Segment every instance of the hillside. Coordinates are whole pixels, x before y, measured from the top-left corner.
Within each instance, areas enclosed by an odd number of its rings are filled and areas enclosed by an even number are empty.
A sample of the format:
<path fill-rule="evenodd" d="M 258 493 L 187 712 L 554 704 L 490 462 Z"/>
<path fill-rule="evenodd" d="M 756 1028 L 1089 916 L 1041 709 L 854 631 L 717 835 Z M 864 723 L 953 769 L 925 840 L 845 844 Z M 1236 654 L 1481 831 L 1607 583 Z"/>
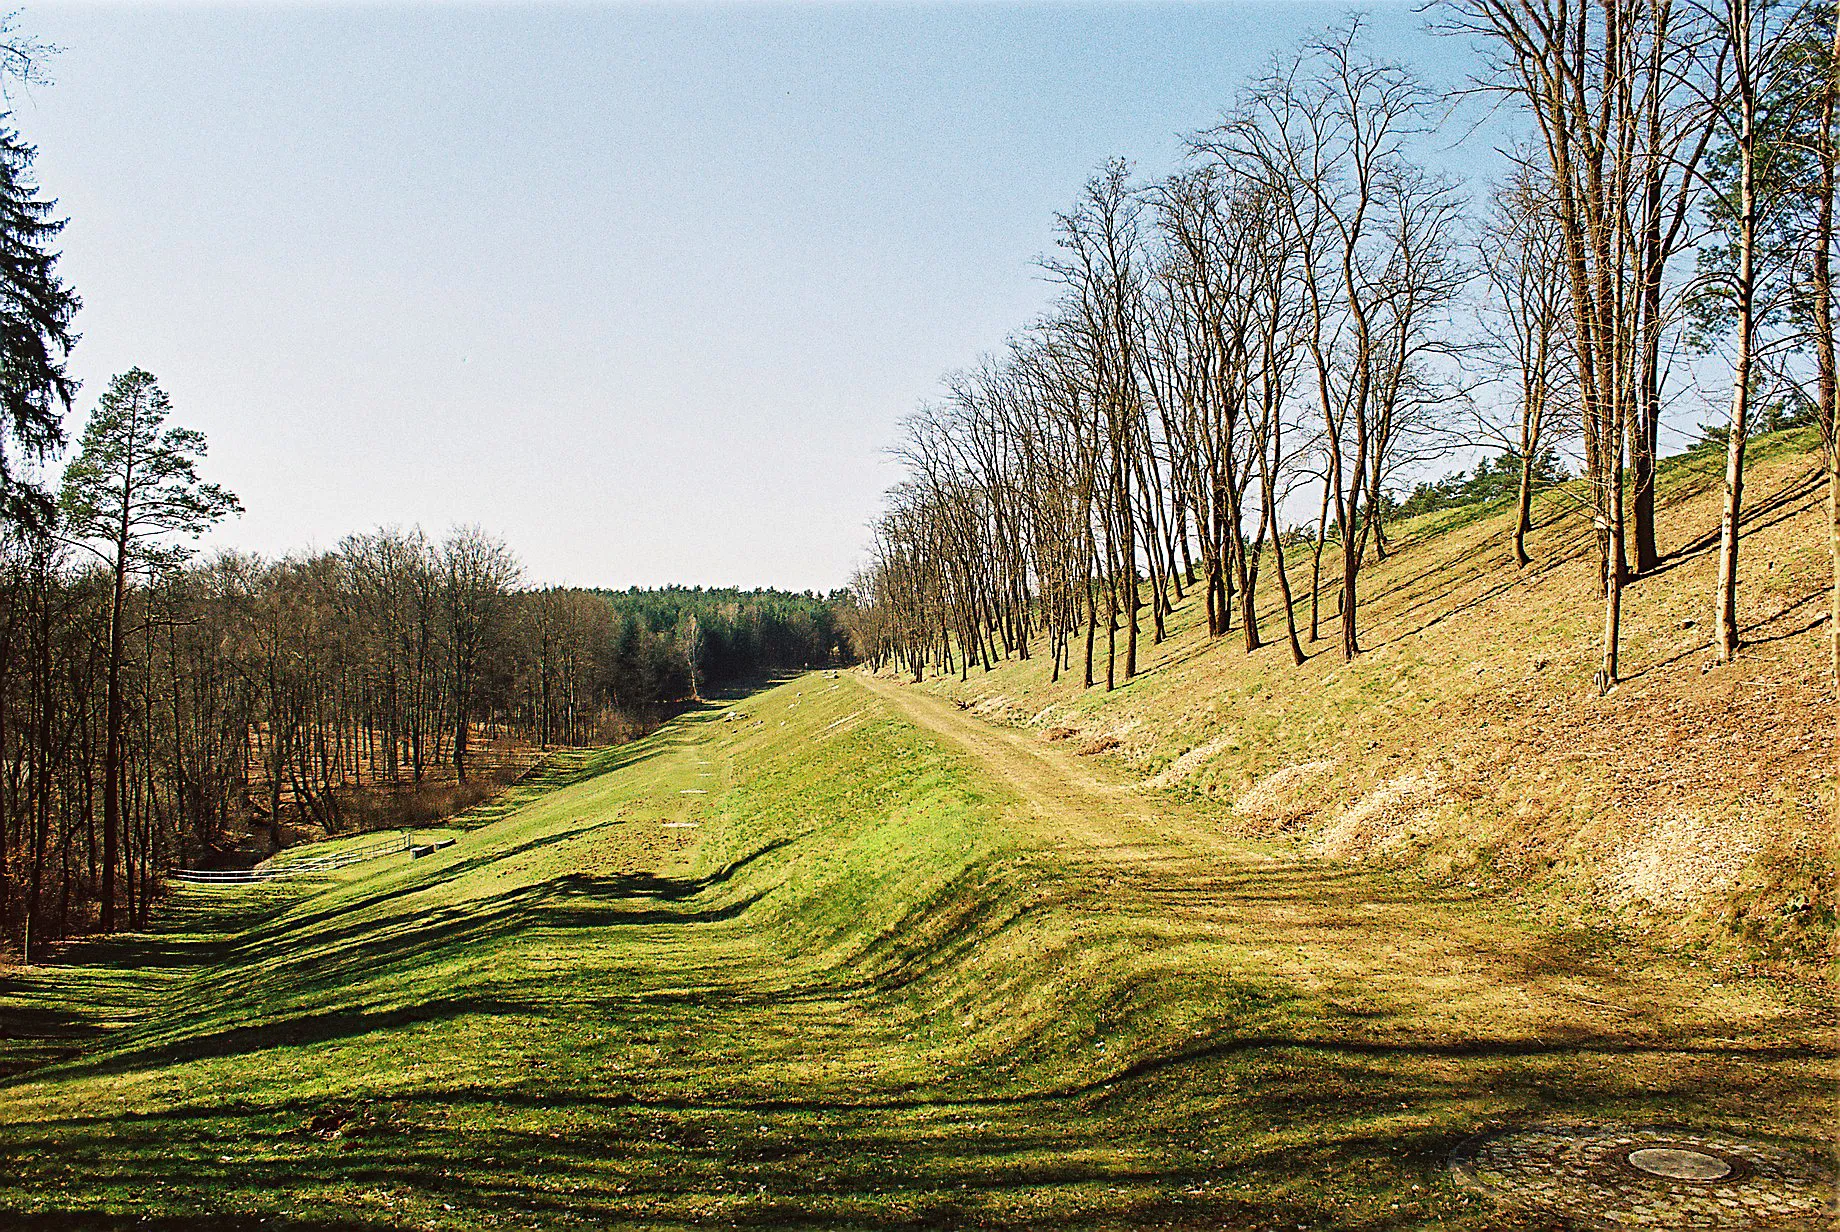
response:
<path fill-rule="evenodd" d="M 648 739 L 562 767 L 435 855 L 354 865 L 320 888 L 264 895 L 183 890 L 162 916 L 166 930 L 72 952 L 67 963 L 0 976 L 0 1013 L 16 1035 L 0 1097 L 0 1225 L 25 1228 L 919 1227 L 1477 1229 L 1560 1227 L 1552 1212 L 1499 1207 L 1450 1181 L 1452 1147 L 1488 1125 L 1573 1119 L 1722 1125 L 1802 1160 L 1827 1139 L 1835 1068 L 1828 992 L 1550 924 L 1512 900 L 1227 834 L 1208 800 L 1141 791 L 1101 759 L 975 720 L 936 696 L 853 673 L 815 673 L 682 717 Z M 89 1039 L 47 1067 L 44 1037 Z M 1804 1215 L 1832 1190 L 1804 1191 Z"/>
<path fill-rule="evenodd" d="M 1209 645 L 1196 597 L 1180 606 L 1163 645 L 1142 644 L 1139 678 L 1109 694 L 1050 679 L 1041 659 L 930 684 L 985 718 L 1021 726 L 1107 761 L 1151 790 L 1220 805 L 1220 824 L 1234 833 L 1288 837 L 1323 856 L 1403 865 L 1438 878 L 1531 896 L 1556 920 L 1627 929 L 1819 972 L 1835 960 L 1834 806 L 1837 712 L 1827 670 L 1825 502 L 1813 430 L 1761 438 L 1752 455 L 1741 558 L 1740 611 L 1746 645 L 1735 665 L 1715 668 L 1710 641 L 1722 454 L 1689 454 L 1666 463 L 1658 485 L 1662 570 L 1625 591 L 1622 685 L 1603 699 L 1592 687 L 1603 620 L 1588 524 L 1578 492 L 1556 488 L 1536 500 L 1531 567 L 1513 566 L 1510 511 L 1500 504 L 1447 511 L 1401 525 L 1394 555 L 1362 574 L 1361 638 L 1366 653 L 1344 666 L 1335 648 L 1329 612 L 1306 665 L 1292 667 L 1280 608 L 1262 611 L 1266 647 L 1247 655 L 1239 629 Z M 1307 639 L 1308 557 L 1289 561 Z"/>

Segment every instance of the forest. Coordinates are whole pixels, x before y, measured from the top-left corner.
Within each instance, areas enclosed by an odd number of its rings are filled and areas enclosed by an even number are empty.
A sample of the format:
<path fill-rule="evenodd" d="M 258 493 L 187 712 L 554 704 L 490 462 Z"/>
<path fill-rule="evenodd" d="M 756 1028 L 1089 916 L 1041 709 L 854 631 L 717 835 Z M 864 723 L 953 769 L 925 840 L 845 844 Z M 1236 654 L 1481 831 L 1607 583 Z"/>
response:
<path fill-rule="evenodd" d="M 349 537 L 330 552 L 271 560 L 229 552 L 188 560 L 130 552 L 122 565 L 52 536 L 12 535 L 0 548 L 0 909 L 9 937 L 47 939 L 145 921 L 167 868 L 218 864 L 256 831 L 255 853 L 277 850 L 297 832 L 332 835 L 435 818 L 475 802 L 553 747 L 612 744 L 634 738 L 704 691 L 777 669 L 837 663 L 845 652 L 831 602 L 817 596 L 765 591 L 689 590 L 608 592 L 522 586 L 519 562 L 504 544 L 477 528 L 460 528 L 435 541 L 416 530 L 385 529 Z"/>
<path fill-rule="evenodd" d="M 1664 567 L 1655 534 L 1655 480 L 1669 422 L 1693 412 L 1716 419 L 1695 445 L 1726 454 L 1718 585 L 1707 597 L 1720 663 L 1741 653 L 1739 560 L 1746 444 L 1760 430 L 1819 424 L 1831 510 L 1835 505 L 1834 199 L 1837 34 L 1832 4 L 1618 5 L 1455 0 L 1431 9 L 1441 33 L 1481 51 L 1468 89 L 1452 97 L 1374 51 L 1359 18 L 1304 43 L 1242 89 L 1217 125 L 1191 133 L 1175 173 L 1142 181 L 1124 159 L 1109 160 L 1055 222 L 1057 249 L 1042 262 L 1057 301 L 910 419 L 897 450 L 909 477 L 889 495 L 852 617 L 864 658 L 924 677 L 1037 654 L 1107 690 L 1137 675 L 1140 639 L 1163 640 L 1170 606 L 1199 588 L 1212 635 L 1239 634 L 1248 650 L 1281 638 L 1298 664 L 1325 638 L 1345 660 L 1362 652 L 1362 570 L 1388 554 L 1391 522 L 1463 501 L 1504 499 L 1519 509 L 1513 554 L 1525 566 L 1532 494 L 1553 487 L 1595 531 L 1601 604 L 1597 692 L 1618 686 L 1624 589 Z M 1462 101 L 1483 105 L 1518 132 L 1502 182 L 1478 187 L 1443 173 Z M 1260 597 L 1276 589 L 1273 615 L 1261 626 Z"/>
<path fill-rule="evenodd" d="M 0 922 L 21 944 L 145 923 L 167 869 L 220 862 L 259 829 L 267 852 L 279 851 L 293 829 L 329 835 L 444 816 L 480 799 L 555 745 L 616 744 L 644 731 L 702 690 L 776 669 L 836 663 L 844 652 L 832 601 L 813 595 L 692 589 L 615 592 L 523 587 L 521 565 L 505 543 L 472 526 L 433 541 L 418 530 L 385 529 L 347 537 L 334 551 L 269 560 L 230 551 L 199 558 L 186 542 L 240 507 L 234 495 L 198 476 L 205 439 L 168 422 L 172 404 L 151 375 L 138 369 L 116 378 L 86 428 L 54 504 L 27 489 L 0 551 Z"/>
<path fill-rule="evenodd" d="M 808 594 L 688 589 L 612 592 L 522 586 L 519 562 L 504 544 L 477 528 L 461 528 L 436 541 L 415 530 L 386 529 L 349 537 L 330 552 L 271 560 L 230 552 L 182 561 L 172 547 L 113 558 L 49 536 L 12 535 L 0 548 L 0 909 L 11 938 L 50 938 L 145 921 L 167 868 L 216 864 L 257 831 L 255 852 L 278 850 L 296 832 L 331 835 L 434 818 L 476 801 L 552 747 L 620 743 L 646 731 L 700 692 L 777 669 L 837 663 L 845 652 L 831 601 Z"/>

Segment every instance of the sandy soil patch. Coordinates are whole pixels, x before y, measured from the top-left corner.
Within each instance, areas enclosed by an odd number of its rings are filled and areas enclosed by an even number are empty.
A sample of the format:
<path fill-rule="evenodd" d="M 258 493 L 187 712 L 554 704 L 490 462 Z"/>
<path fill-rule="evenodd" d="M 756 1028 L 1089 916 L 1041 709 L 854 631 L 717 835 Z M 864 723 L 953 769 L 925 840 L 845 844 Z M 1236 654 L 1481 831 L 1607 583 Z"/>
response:
<path fill-rule="evenodd" d="M 1624 902 L 1644 901 L 1663 910 L 1686 911 L 1733 890 L 1745 865 L 1762 850 L 1763 842 L 1755 827 L 1736 821 L 1715 822 L 1691 811 L 1680 810 L 1655 819 L 1636 839 L 1620 847 L 1611 857 L 1604 880 L 1616 898 Z"/>
<path fill-rule="evenodd" d="M 1373 790 L 1348 807 L 1310 842 L 1311 853 L 1356 861 L 1397 849 L 1428 823 L 1435 810 L 1449 798 L 1435 773 L 1401 775 Z"/>
<path fill-rule="evenodd" d="M 1322 810 L 1327 784 L 1322 781 L 1338 764 L 1333 760 L 1319 759 L 1286 766 L 1260 779 L 1233 801 L 1234 812 L 1244 818 L 1275 825 L 1281 828 L 1293 825 Z"/>

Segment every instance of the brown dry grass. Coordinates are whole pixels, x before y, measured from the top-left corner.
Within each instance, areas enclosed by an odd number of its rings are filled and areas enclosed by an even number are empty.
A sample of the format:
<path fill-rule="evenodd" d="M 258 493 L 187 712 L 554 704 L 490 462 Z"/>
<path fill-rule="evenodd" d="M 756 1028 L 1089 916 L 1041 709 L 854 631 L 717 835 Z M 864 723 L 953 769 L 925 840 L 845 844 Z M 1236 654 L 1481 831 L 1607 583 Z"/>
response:
<path fill-rule="evenodd" d="M 1546 896 L 1553 911 L 1586 919 L 1618 915 L 1665 938 L 1738 944 L 1745 953 L 1807 966 L 1832 962 L 1835 898 L 1832 807 L 1836 699 L 1826 673 L 1824 490 L 1811 431 L 1767 437 L 1753 450 L 1740 561 L 1740 611 L 1745 645 L 1735 665 L 1714 668 L 1710 635 L 1721 460 L 1703 455 L 1671 461 L 1660 482 L 1661 569 L 1626 590 L 1622 685 L 1601 699 L 1592 687 L 1601 619 L 1590 530 L 1572 493 L 1549 492 L 1537 503 L 1532 567 L 1514 567 L 1507 511 L 1456 510 L 1401 527 L 1394 553 L 1362 574 L 1361 657 L 1345 665 L 1333 648 L 1329 615 L 1303 667 L 1290 664 L 1278 608 L 1260 614 L 1268 645 L 1247 655 L 1239 631 L 1210 643 L 1192 593 L 1178 608 L 1164 643 L 1144 646 L 1139 678 L 1111 693 L 1050 681 L 1041 657 L 933 686 L 1017 726 L 1051 713 L 1056 737 L 1121 740 L 1114 756 L 1150 787 L 1236 804 L 1218 823 L 1250 834 L 1290 829 L 1341 854 L 1410 863 L 1433 875 Z M 1360 803 L 1395 782 L 1427 776 L 1439 784 L 1436 805 L 1362 828 Z M 1308 558 L 1289 562 L 1308 639 Z"/>

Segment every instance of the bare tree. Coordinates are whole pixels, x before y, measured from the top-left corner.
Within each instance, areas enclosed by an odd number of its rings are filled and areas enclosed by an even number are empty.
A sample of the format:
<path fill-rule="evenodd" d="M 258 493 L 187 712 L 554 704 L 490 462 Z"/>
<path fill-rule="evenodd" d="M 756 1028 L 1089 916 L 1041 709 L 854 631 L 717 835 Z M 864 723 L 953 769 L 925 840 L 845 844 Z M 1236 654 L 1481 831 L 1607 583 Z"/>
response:
<path fill-rule="evenodd" d="M 1720 662 L 1731 662 L 1738 650 L 1737 573 L 1746 442 L 1751 428 L 1751 403 L 1767 361 L 1775 319 L 1787 314 L 1793 252 L 1765 252 L 1759 238 L 1773 229 L 1775 218 L 1798 194 L 1795 172 L 1803 162 L 1794 144 L 1781 138 L 1800 126 L 1794 114 L 1813 102 L 1797 90 L 1783 88 L 1795 76 L 1806 6 L 1761 0 L 1721 0 L 1702 8 L 1704 19 L 1715 28 L 1728 68 L 1725 105 L 1714 107 L 1715 129 L 1724 139 L 1723 157 L 1710 165 L 1711 212 L 1726 234 L 1727 246 L 1702 248 L 1702 266 L 1714 279 L 1699 302 L 1712 318 L 1729 327 L 1733 345 L 1732 402 L 1728 428 L 1715 611 L 1716 654 Z"/>
<path fill-rule="evenodd" d="M 1587 473 L 1593 488 L 1605 603 L 1599 690 L 1608 691 L 1619 679 L 1618 652 L 1626 565 L 1625 460 L 1635 457 L 1638 569 L 1647 570 L 1658 559 L 1653 538 L 1653 468 L 1660 414 L 1662 337 L 1671 324 L 1665 291 L 1670 260 L 1683 243 L 1698 184 L 1694 173 L 1710 141 L 1712 113 L 1722 93 L 1723 64 L 1693 12 L 1668 0 L 1451 0 L 1452 29 L 1480 36 L 1490 54 L 1490 74 L 1481 84 L 1519 99 L 1534 120 L 1565 248 L 1573 313 L 1572 348 L 1577 367 Z"/>
<path fill-rule="evenodd" d="M 470 729 L 480 688 L 480 674 L 492 645 L 505 634 L 509 594 L 522 573 L 517 561 L 504 543 L 475 526 L 458 528 L 441 544 L 441 560 L 453 710 L 452 759 L 458 781 L 465 782 Z"/>
<path fill-rule="evenodd" d="M 1497 193 L 1492 214 L 1480 235 L 1479 252 L 1489 294 L 1481 321 L 1490 347 L 1513 382 L 1516 414 L 1504 441 L 1520 458 L 1513 551 L 1518 565 L 1531 563 L 1525 540 L 1532 528 L 1531 507 L 1537 465 L 1549 443 L 1559 397 L 1567 393 L 1569 293 L 1559 221 L 1546 182 L 1537 170 L 1523 163 Z M 1497 426 L 1484 420 L 1484 433 L 1497 435 Z"/>
<path fill-rule="evenodd" d="M 1441 269 L 1448 261 L 1456 206 L 1453 187 L 1415 170 L 1405 145 L 1426 124 L 1433 97 L 1409 71 L 1362 55 L 1359 20 L 1310 44 L 1259 82 L 1230 122 L 1195 139 L 1196 149 L 1257 177 L 1297 238 L 1299 278 L 1307 307 L 1301 323 L 1323 432 L 1327 510 L 1333 510 L 1341 557 L 1340 647 L 1345 660 L 1359 653 L 1357 576 L 1377 517 L 1379 484 L 1388 471 L 1408 393 L 1408 362 L 1427 344 L 1433 316 L 1456 285 Z"/>
<path fill-rule="evenodd" d="M 1048 263 L 1049 271 L 1066 287 L 1065 330 L 1084 368 L 1086 391 L 1103 431 L 1102 499 L 1095 513 L 1104 550 L 1107 612 L 1107 689 L 1115 687 L 1116 639 L 1121 608 L 1126 619 L 1123 679 L 1129 681 L 1136 675 L 1139 632 L 1139 535 L 1133 493 L 1140 483 L 1147 444 L 1147 423 L 1137 357 L 1143 333 L 1143 252 L 1139 226 L 1142 203 L 1128 183 L 1128 167 L 1116 159 L 1090 181 L 1074 209 L 1058 217 L 1062 257 Z"/>

